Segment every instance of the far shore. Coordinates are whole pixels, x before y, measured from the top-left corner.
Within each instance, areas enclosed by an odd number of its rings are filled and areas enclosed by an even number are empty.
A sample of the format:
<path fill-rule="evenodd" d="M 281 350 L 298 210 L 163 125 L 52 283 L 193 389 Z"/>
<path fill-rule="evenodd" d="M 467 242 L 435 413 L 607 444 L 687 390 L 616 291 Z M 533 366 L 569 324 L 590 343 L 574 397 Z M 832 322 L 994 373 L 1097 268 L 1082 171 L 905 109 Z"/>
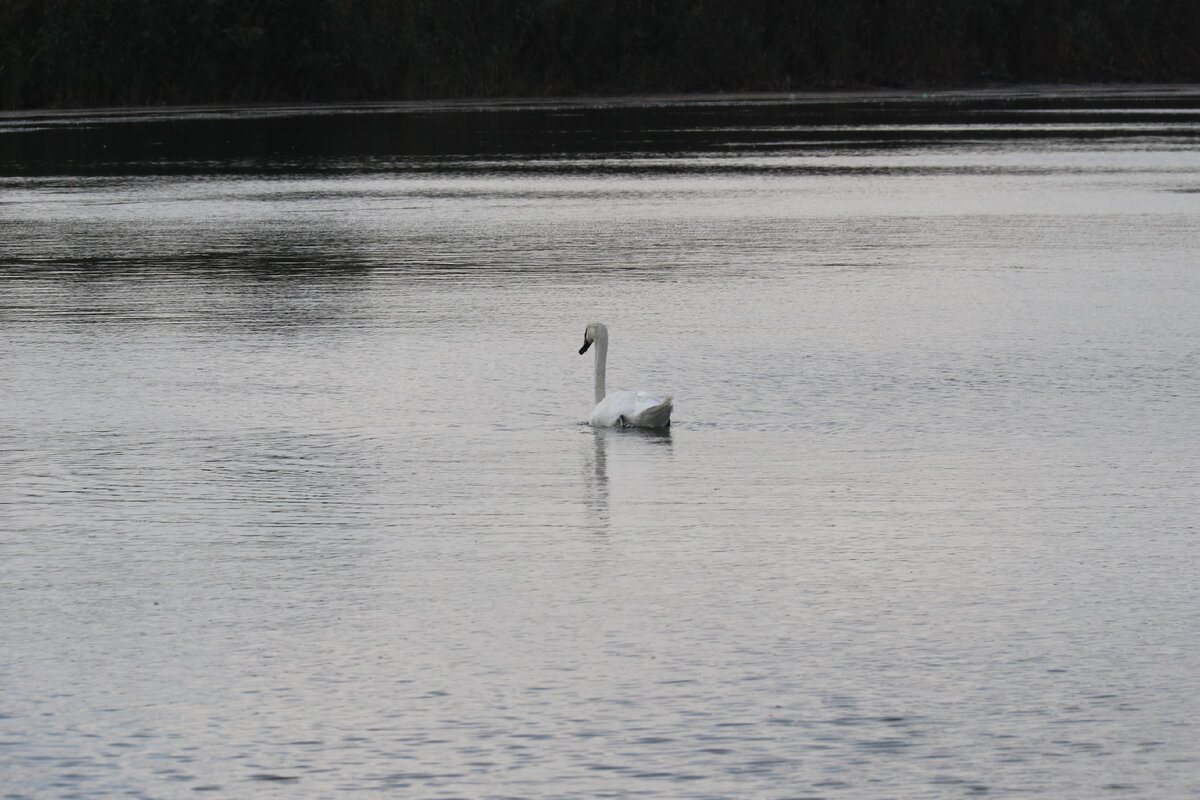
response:
<path fill-rule="evenodd" d="M 0 120 L 29 120 L 75 122 L 91 119 L 145 118 L 208 115 L 218 119 L 245 116 L 296 116 L 314 114 L 345 114 L 378 112 L 485 111 L 548 108 L 629 108 L 680 105 L 714 106 L 729 105 L 849 104 L 880 103 L 955 103 L 1040 100 L 1109 100 L 1114 102 L 1145 98 L 1162 100 L 1200 98 L 1200 84 L 1139 84 L 1135 83 L 1059 84 L 1039 83 L 911 89 L 890 88 L 783 92 L 753 92 L 485 98 L 429 100 L 394 100 L 390 101 L 119 106 L 111 107 L 20 109 L 0 111 Z"/>

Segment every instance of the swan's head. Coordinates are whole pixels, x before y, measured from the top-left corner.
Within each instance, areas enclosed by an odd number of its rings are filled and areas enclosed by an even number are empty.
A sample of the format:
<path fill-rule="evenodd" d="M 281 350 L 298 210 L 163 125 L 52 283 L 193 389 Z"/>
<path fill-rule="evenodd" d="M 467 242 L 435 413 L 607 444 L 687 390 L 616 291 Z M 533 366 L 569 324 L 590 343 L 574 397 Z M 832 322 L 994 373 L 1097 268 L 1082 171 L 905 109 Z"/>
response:
<path fill-rule="evenodd" d="M 579 352 L 580 355 L 584 354 L 595 341 L 600 340 L 607 341 L 607 329 L 602 323 L 592 322 L 586 326 L 585 333 L 584 343 Z"/>

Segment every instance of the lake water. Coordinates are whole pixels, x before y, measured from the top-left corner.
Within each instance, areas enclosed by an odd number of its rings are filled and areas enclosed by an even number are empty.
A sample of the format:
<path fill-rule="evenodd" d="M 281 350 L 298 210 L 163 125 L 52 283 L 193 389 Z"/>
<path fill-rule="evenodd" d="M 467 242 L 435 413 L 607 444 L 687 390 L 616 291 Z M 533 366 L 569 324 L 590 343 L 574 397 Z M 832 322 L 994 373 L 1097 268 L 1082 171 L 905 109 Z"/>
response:
<path fill-rule="evenodd" d="M 0 795 L 26 797 L 749 797 L 1200 797 L 1200 92 L 1165 90 L 922 96 L 874 95 L 568 103 L 0 115 Z M 590 429 L 592 355 L 577 355 L 588 320 L 610 326 L 609 387 L 660 389 L 676 396 L 670 433 Z"/>

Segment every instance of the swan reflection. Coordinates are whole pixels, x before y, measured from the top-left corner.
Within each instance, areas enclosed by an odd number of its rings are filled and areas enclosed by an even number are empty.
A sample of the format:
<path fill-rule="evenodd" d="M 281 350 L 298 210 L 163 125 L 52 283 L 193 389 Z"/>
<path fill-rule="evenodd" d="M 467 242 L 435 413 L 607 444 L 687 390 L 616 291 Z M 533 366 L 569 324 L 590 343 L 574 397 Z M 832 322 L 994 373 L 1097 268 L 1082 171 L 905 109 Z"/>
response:
<path fill-rule="evenodd" d="M 592 437 L 592 446 L 585 459 L 584 504 L 590 525 L 598 532 L 607 532 L 610 524 L 610 482 L 608 469 L 610 437 L 614 438 L 611 446 L 618 447 L 617 453 L 629 459 L 618 458 L 619 463 L 627 460 L 630 464 L 638 459 L 654 459 L 671 453 L 672 437 L 671 428 L 653 429 L 625 429 L 589 428 L 586 433 Z M 647 452 L 646 447 L 655 448 Z"/>
<path fill-rule="evenodd" d="M 607 532 L 609 524 L 609 488 L 608 483 L 606 438 L 609 432 L 600 428 L 591 428 L 589 432 L 593 439 L 593 447 L 586 463 L 585 493 L 584 502 L 590 524 L 599 532 Z"/>

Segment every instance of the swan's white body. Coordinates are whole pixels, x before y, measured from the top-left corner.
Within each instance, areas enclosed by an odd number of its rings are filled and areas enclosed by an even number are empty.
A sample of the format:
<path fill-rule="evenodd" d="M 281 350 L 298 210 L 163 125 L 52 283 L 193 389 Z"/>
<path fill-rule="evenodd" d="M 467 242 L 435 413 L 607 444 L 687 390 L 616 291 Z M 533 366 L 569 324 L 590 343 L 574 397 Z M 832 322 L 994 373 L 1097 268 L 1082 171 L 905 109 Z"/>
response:
<path fill-rule="evenodd" d="M 595 361 L 595 407 L 589 419 L 590 424 L 595 427 L 627 427 L 664 428 L 670 426 L 670 416 L 673 409 L 673 401 L 670 395 L 660 395 L 644 391 L 617 391 L 610 394 L 606 393 L 606 361 L 608 342 L 608 330 L 602 323 L 590 323 L 585 332 L 585 342 L 579 353 L 583 354 L 594 342 L 596 346 Z"/>
<path fill-rule="evenodd" d="M 670 417 L 673 406 L 671 397 L 655 395 L 649 392 L 621 390 L 605 396 L 595 407 L 589 419 L 590 424 L 595 427 L 626 427 L 664 428 L 670 425 Z"/>

